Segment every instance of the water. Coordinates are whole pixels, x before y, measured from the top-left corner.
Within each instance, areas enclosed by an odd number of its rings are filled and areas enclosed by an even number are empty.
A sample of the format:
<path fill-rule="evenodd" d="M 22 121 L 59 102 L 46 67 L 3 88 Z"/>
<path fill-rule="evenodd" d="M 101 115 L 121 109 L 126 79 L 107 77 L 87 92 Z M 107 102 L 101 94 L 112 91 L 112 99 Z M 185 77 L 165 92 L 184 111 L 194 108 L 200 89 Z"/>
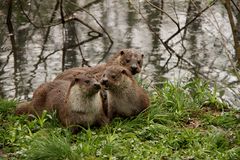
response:
<path fill-rule="evenodd" d="M 178 34 L 169 40 L 167 44 L 174 52 L 168 51 L 162 42 L 166 42 L 170 37 L 189 22 L 202 10 L 207 7 L 209 1 L 201 0 L 190 1 L 182 0 L 155 0 L 150 3 L 146 1 L 129 1 L 105 0 L 85 1 L 81 0 L 69 1 L 64 1 L 63 6 L 64 15 L 74 15 L 75 20 L 67 21 L 72 16 L 65 16 L 65 21 L 64 25 L 60 24 L 61 20 L 60 5 L 55 1 L 49 1 L 43 0 L 39 2 L 30 1 L 16 2 L 13 3 L 12 23 L 14 30 L 14 41 L 15 45 L 14 52 L 12 52 L 12 41 L 10 37 L 6 23 L 8 6 L 7 2 L 1 2 L 0 9 L 0 79 L 0 97 L 5 98 L 28 99 L 32 97 L 33 91 L 41 84 L 47 81 L 53 80 L 56 75 L 65 69 L 77 66 L 82 66 L 86 64 L 91 66 L 103 62 L 106 58 L 120 49 L 125 48 L 137 48 L 145 54 L 143 70 L 140 76 L 143 79 L 153 87 L 161 83 L 165 80 L 176 81 L 186 81 L 193 77 L 201 77 L 214 83 L 217 82 L 219 90 L 223 93 L 222 98 L 234 106 L 240 106 L 239 95 L 240 88 L 238 80 L 234 73 L 230 60 L 234 61 L 234 52 L 231 28 L 229 24 L 227 12 L 221 2 L 217 2 Z M 83 7 L 85 11 L 79 10 L 79 6 Z M 58 8 L 55 12 L 53 8 Z M 166 13 L 161 12 L 163 9 Z"/>

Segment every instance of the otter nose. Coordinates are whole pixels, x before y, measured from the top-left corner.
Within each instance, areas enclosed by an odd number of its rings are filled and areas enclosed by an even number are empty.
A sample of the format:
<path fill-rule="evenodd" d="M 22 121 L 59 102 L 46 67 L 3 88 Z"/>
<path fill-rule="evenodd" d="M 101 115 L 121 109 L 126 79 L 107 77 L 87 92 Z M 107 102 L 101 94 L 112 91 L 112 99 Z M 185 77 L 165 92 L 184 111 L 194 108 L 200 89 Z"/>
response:
<path fill-rule="evenodd" d="M 101 78 L 101 83 L 102 85 L 106 85 L 108 83 L 108 79 L 104 78 L 102 80 Z"/>
<path fill-rule="evenodd" d="M 137 69 L 137 65 L 136 64 L 132 64 L 134 65 L 131 65 L 131 69 L 133 73 L 136 73 Z"/>
<path fill-rule="evenodd" d="M 96 89 L 100 89 L 101 87 L 99 83 L 94 83 L 94 88 Z"/>

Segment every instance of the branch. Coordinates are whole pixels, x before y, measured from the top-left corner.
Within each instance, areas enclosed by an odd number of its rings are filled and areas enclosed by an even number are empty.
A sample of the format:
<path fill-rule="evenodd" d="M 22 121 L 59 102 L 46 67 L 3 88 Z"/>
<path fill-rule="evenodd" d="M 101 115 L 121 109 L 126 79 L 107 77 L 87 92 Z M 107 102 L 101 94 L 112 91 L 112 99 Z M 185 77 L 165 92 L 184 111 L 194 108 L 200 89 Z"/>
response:
<path fill-rule="evenodd" d="M 186 28 L 199 17 L 203 14 L 201 13 L 203 13 L 217 2 L 217 0 L 215 0 L 211 2 L 206 8 L 201 11 L 191 20 L 184 26 L 181 28 L 177 30 L 179 31 L 176 32 L 171 36 L 163 43 L 166 43 L 167 44 L 170 40 L 180 33 L 182 30 Z"/>
<path fill-rule="evenodd" d="M 82 24 L 91 30 L 93 30 L 91 31 L 99 34 L 103 34 L 99 32 L 90 26 L 89 25 L 78 18 L 76 17 L 70 17 L 67 19 L 65 19 L 65 22 L 76 21 Z"/>
<path fill-rule="evenodd" d="M 10 57 L 10 56 L 13 52 L 12 50 L 7 56 L 5 64 L 3 64 L 3 66 L 0 71 L 1 74 L 4 70 L 4 69 L 7 65 L 9 61 Z"/>
<path fill-rule="evenodd" d="M 145 22 L 150 30 L 154 35 L 155 36 L 156 36 L 166 49 L 170 55 L 166 62 L 163 66 L 163 68 L 166 68 L 167 64 L 168 64 L 172 57 L 173 52 L 178 59 L 177 64 L 178 65 L 180 61 L 180 59 L 184 62 L 188 64 L 189 66 L 193 66 L 192 65 L 189 61 L 185 59 L 180 55 L 175 52 L 169 45 L 168 47 L 168 44 L 163 42 L 163 41 L 158 35 L 152 28 L 148 23 L 146 19 L 141 12 L 139 8 L 139 11 L 133 4 L 131 0 L 129 0 L 129 2 L 133 7 L 141 16 L 142 18 Z M 176 65 L 172 68 L 170 69 L 172 69 L 176 67 Z"/>
<path fill-rule="evenodd" d="M 63 41 L 62 44 L 63 42 L 62 55 L 62 71 L 64 71 L 65 67 L 64 68 L 65 60 L 66 49 L 65 38 L 66 38 L 65 35 L 65 22 L 63 10 L 63 0 L 60 0 L 60 12 L 62 27 L 63 25 L 62 32 L 62 38 L 63 36 L 62 41 Z"/>
<path fill-rule="evenodd" d="M 65 19 L 63 11 L 63 0 L 60 0 L 60 10 L 61 22 L 64 26 L 65 23 Z"/>
<path fill-rule="evenodd" d="M 29 23 L 35 27 L 36 28 L 47 28 L 55 26 L 61 24 L 61 22 L 59 19 L 58 22 L 54 23 L 52 23 L 53 21 L 53 16 L 54 18 L 56 13 L 53 13 L 51 17 L 50 22 L 53 24 L 47 25 L 38 25 L 33 22 L 32 21 L 28 15 L 25 11 L 23 7 L 22 2 L 21 0 L 18 0 L 20 8 L 23 14 L 29 22 Z M 56 6 L 58 9 L 59 2 L 58 0 L 56 4 L 58 5 L 55 5 L 55 7 L 54 11 L 56 11 Z"/>
<path fill-rule="evenodd" d="M 231 1 L 235 7 L 238 11 L 240 14 L 240 10 L 236 3 L 232 0 Z"/>
<path fill-rule="evenodd" d="M 82 67 L 86 66 L 85 65 L 89 67 L 91 67 L 88 63 L 88 61 L 84 58 L 83 53 L 81 47 L 81 45 L 79 45 L 78 48 L 79 48 L 80 54 L 82 58 Z M 78 34 L 76 34 L 75 35 L 78 45 L 80 43 L 79 39 L 77 35 Z M 74 27 L 74 32 L 77 33 L 76 29 L 74 24 L 73 23 Z"/>
<path fill-rule="evenodd" d="M 235 74 L 239 81 L 240 79 L 240 74 L 239 74 L 237 69 L 231 57 L 232 55 L 231 51 L 227 48 L 226 43 L 227 45 L 226 39 L 225 41 L 224 37 L 223 33 L 222 33 L 219 25 L 217 20 L 215 16 L 213 16 L 214 20 L 216 22 L 216 26 L 215 26 L 216 28 L 219 32 L 222 37 L 221 39 L 221 43 L 223 47 L 224 47 L 227 52 L 222 52 L 225 53 L 225 54 L 230 62 L 231 65 Z M 211 9 L 210 11 L 212 15 L 214 14 L 213 13 Z"/>
<path fill-rule="evenodd" d="M 103 57 L 99 62 L 101 62 L 106 56 L 109 52 L 113 44 L 113 39 L 112 41 L 111 37 L 105 29 L 96 18 L 96 17 L 89 12 L 85 9 L 82 7 L 81 7 L 77 10 L 81 11 L 82 10 L 91 16 L 100 27 L 107 36 L 110 41 L 110 45 L 108 49 L 105 53 Z M 97 33 L 99 33 L 98 31 Z"/>
<path fill-rule="evenodd" d="M 149 0 L 144 0 L 154 8 L 167 15 L 167 17 L 169 17 L 176 25 L 177 26 L 179 27 L 179 23 L 178 23 L 166 12 L 162 9 L 153 4 L 154 3 L 149 2 Z"/>
<path fill-rule="evenodd" d="M 74 44 L 69 46 L 65 48 L 66 50 L 69 49 L 75 48 L 86 43 L 91 41 L 100 37 L 101 36 L 96 36 L 91 38 L 90 38 L 86 40 L 82 41 L 77 44 Z M 45 62 L 49 56 L 53 55 L 54 54 L 59 51 L 63 50 L 63 48 L 59 49 L 58 49 L 53 52 L 49 54 L 45 57 L 44 57 L 42 61 Z"/>
<path fill-rule="evenodd" d="M 83 8 L 82 9 L 82 10 L 91 16 L 101 28 L 105 34 L 106 34 L 110 41 L 110 43 L 113 43 L 113 41 L 108 33 L 105 29 L 95 17 L 94 15 L 93 15 L 89 12 Z"/>
<path fill-rule="evenodd" d="M 44 42 L 43 42 L 41 51 L 39 55 L 38 56 L 39 59 L 38 60 L 36 64 L 34 64 L 34 68 L 33 72 L 34 72 L 38 69 L 38 65 L 41 63 L 43 54 L 45 49 L 45 44 L 47 43 L 50 32 L 51 26 L 50 26 L 46 28 L 48 29 L 47 30 L 46 33 L 44 37 Z M 56 15 L 56 12 L 59 7 L 59 1 L 57 1 L 53 12 L 50 19 L 49 23 L 51 23 L 54 19 Z M 21 2 L 19 0 L 19 2 L 21 6 Z"/>
<path fill-rule="evenodd" d="M 230 4 L 230 0 L 226 0 L 225 3 L 225 7 L 227 11 L 230 24 L 232 31 L 234 43 L 234 46 L 236 54 L 237 59 L 239 64 L 240 64 L 240 46 L 238 41 L 237 32 L 237 27 L 235 25 L 232 13 Z"/>
<path fill-rule="evenodd" d="M 169 53 L 172 54 L 173 51 L 174 53 L 174 50 L 166 44 L 163 42 L 163 41 L 153 29 L 148 23 L 146 19 L 141 12 L 139 8 L 138 10 L 133 4 L 131 1 L 132 0 L 129 0 L 129 2 L 133 7 L 135 10 L 136 11 L 138 12 L 147 25 L 150 30 L 159 40 L 164 46 Z"/>
<path fill-rule="evenodd" d="M 8 30 L 12 46 L 12 49 L 15 55 L 16 49 L 16 42 L 14 36 L 14 31 L 11 19 L 12 17 L 12 0 L 8 0 L 8 9 L 7 20 L 6 24 L 7 23 Z"/>
<path fill-rule="evenodd" d="M 42 47 L 41 54 L 40 52 L 40 57 L 41 57 L 45 49 L 45 44 L 47 43 L 48 37 L 49 36 L 51 27 L 48 27 L 47 30 L 44 40 Z M 59 7 L 59 1 L 57 1 L 55 5 L 54 11 L 52 13 L 49 23 L 52 23 L 54 19 L 56 16 L 56 12 Z"/>

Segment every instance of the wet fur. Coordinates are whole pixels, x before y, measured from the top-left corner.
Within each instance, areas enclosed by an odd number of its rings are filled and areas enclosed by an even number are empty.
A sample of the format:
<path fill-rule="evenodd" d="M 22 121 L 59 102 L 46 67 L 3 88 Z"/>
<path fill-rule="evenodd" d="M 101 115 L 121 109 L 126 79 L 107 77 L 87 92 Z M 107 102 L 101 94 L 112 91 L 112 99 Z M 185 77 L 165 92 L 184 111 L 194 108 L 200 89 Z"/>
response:
<path fill-rule="evenodd" d="M 58 118 L 64 126 L 69 126 L 80 125 L 85 127 L 93 125 L 104 125 L 109 121 L 105 114 L 103 110 L 102 98 L 99 91 L 93 91 L 97 93 L 86 96 L 90 91 L 92 86 L 96 80 L 86 87 L 83 83 L 78 82 L 74 83 L 69 81 L 60 80 L 56 80 L 56 81 L 45 83 L 37 88 L 33 95 L 32 101 L 28 102 L 21 103 L 17 106 L 16 110 L 16 114 L 31 114 L 38 115 L 42 114 L 43 110 L 47 110 L 48 112 L 57 111 Z"/>
<path fill-rule="evenodd" d="M 134 116 L 138 114 L 144 110 L 149 106 L 149 97 L 146 93 L 142 87 L 138 86 L 137 82 L 136 81 L 132 76 L 130 72 L 123 67 L 114 65 L 113 66 L 109 66 L 104 72 L 101 81 L 102 85 L 106 86 L 107 91 L 108 107 L 108 117 L 111 119 L 118 116 L 121 117 L 129 117 Z M 115 79 L 112 78 L 113 74 L 115 77 Z M 108 82 L 103 83 L 104 80 Z"/>
<path fill-rule="evenodd" d="M 72 90 L 69 96 L 67 103 L 61 111 L 60 109 L 61 118 L 62 116 L 63 121 L 62 121 L 64 125 L 68 126 L 76 124 L 79 125 L 86 127 L 97 124 L 98 125 L 102 125 L 107 124 L 109 120 L 108 119 L 103 111 L 102 105 L 102 101 L 101 97 L 100 92 L 88 98 L 84 97 L 81 92 L 76 93 L 76 87 L 72 87 Z"/>
<path fill-rule="evenodd" d="M 107 60 L 107 62 L 102 64 L 97 65 L 93 67 L 77 67 L 66 70 L 60 74 L 54 79 L 57 80 L 73 80 L 74 76 L 84 73 L 90 73 L 96 75 L 97 79 L 100 80 L 102 73 L 106 68 L 107 67 L 111 65 L 120 65 L 127 68 L 133 75 L 138 73 L 141 72 L 142 65 L 143 61 L 143 54 L 142 54 L 138 51 L 136 49 L 130 48 L 132 49 L 123 49 Z M 134 65 L 135 69 L 133 71 L 133 67 Z"/>

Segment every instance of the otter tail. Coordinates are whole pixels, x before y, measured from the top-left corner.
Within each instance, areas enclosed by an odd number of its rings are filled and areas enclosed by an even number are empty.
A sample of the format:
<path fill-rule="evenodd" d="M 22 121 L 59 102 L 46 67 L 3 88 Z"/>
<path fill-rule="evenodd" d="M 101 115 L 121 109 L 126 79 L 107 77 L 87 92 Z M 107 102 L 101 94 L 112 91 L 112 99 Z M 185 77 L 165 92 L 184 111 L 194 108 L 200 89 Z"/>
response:
<path fill-rule="evenodd" d="M 32 107 L 31 102 L 23 102 L 19 104 L 18 104 L 16 108 L 15 114 L 18 115 L 20 115 L 27 114 L 25 115 L 30 114 L 35 114 L 35 112 L 36 112 L 34 108 Z"/>

